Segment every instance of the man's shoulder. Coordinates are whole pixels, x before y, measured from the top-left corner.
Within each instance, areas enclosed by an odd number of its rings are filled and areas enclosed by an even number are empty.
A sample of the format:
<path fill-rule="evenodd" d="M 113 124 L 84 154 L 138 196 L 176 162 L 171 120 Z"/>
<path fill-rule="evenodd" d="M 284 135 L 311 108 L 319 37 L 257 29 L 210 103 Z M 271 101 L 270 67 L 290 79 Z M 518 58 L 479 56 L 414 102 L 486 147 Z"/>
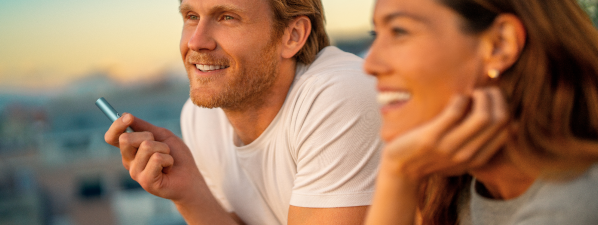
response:
<path fill-rule="evenodd" d="M 316 58 L 310 67 L 319 68 L 341 67 L 344 66 L 351 68 L 361 68 L 361 64 L 363 63 L 363 59 L 351 53 L 342 50 L 334 46 L 329 46 L 324 48 L 317 54 Z"/>
<path fill-rule="evenodd" d="M 305 71 L 305 75 L 310 76 L 319 76 L 334 75 L 338 73 L 342 73 L 353 72 L 349 74 L 356 74 L 363 75 L 362 63 L 363 65 L 363 59 L 355 55 L 341 50 L 336 47 L 332 46 L 328 46 L 320 51 L 317 56 L 315 60 L 311 64 L 307 65 L 303 65 Z"/>
<path fill-rule="evenodd" d="M 324 89 L 334 89 L 337 94 L 341 94 L 357 90 L 361 90 L 374 91 L 375 78 L 365 74 L 363 70 L 363 59 L 353 54 L 341 50 L 333 46 L 329 46 L 320 51 L 314 62 L 309 65 L 300 65 L 301 68 L 298 68 L 299 75 L 296 77 L 299 88 L 308 88 L 317 91 Z"/>

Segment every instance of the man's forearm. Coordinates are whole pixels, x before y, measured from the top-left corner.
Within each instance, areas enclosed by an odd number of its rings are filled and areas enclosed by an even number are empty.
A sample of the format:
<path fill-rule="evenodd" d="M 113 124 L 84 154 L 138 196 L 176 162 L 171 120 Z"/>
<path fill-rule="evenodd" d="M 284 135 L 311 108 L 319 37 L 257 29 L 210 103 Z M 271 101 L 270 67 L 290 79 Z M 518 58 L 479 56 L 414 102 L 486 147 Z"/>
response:
<path fill-rule="evenodd" d="M 190 225 L 205 225 L 218 224 L 229 225 L 227 224 L 235 225 L 239 224 L 231 216 L 218 202 L 212 194 L 206 184 L 202 182 L 196 190 L 196 194 L 194 196 L 183 199 L 173 201 L 178 210 L 185 220 Z"/>

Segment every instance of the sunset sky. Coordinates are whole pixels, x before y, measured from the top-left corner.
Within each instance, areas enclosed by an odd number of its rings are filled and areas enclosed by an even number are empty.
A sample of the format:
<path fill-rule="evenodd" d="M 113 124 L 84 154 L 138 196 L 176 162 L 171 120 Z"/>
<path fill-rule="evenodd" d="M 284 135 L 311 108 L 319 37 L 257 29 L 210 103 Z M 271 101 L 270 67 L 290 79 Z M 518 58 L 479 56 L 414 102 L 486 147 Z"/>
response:
<path fill-rule="evenodd" d="M 20 0 L 16 1 L 0 0 L 0 88 L 27 89 L 60 87 L 75 79 L 95 73 L 106 73 L 120 81 L 131 82 L 141 79 L 149 79 L 166 71 L 182 71 L 178 45 L 182 20 L 178 10 L 178 0 Z M 323 0 L 327 21 L 327 28 L 332 37 L 337 38 L 343 33 L 364 33 L 371 28 L 370 21 L 374 0 Z"/>

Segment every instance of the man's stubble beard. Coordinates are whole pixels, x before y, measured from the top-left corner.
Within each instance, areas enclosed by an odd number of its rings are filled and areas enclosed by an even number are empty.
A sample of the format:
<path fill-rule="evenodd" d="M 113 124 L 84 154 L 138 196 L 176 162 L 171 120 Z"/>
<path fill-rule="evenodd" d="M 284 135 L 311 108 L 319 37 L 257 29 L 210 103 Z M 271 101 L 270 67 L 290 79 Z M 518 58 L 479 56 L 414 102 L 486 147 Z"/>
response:
<path fill-rule="evenodd" d="M 277 38 L 272 37 L 267 45 L 256 58 L 256 62 L 246 62 L 239 72 L 235 74 L 225 74 L 232 79 L 227 81 L 224 90 L 209 96 L 202 96 L 194 93 L 194 87 L 190 84 L 190 98 L 195 105 L 206 108 L 220 108 L 234 110 L 242 110 L 243 108 L 254 107 L 263 104 L 263 95 L 267 93 L 275 82 L 278 75 L 278 67 L 279 63 L 276 57 L 277 47 L 276 43 Z M 223 78 L 213 77 L 206 78 L 194 78 L 200 85 L 210 85 L 214 80 Z"/>

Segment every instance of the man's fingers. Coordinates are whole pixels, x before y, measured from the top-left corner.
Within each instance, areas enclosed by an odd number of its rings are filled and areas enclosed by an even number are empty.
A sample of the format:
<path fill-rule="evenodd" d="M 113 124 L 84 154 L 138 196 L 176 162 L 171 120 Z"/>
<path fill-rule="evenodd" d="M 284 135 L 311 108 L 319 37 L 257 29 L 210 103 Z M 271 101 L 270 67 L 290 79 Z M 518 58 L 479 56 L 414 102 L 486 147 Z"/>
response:
<path fill-rule="evenodd" d="M 155 141 L 153 134 L 149 132 L 135 132 L 133 133 L 124 133 L 120 135 L 119 140 L 119 145 L 123 161 L 128 161 L 128 162 L 132 161 L 137 153 L 137 150 L 140 146 L 142 142 L 147 141 Z"/>
<path fill-rule="evenodd" d="M 140 145 L 134 159 L 131 163 L 131 167 L 129 171 L 132 177 L 135 177 L 143 172 L 146 168 L 150 162 L 150 159 L 154 154 L 159 153 L 166 154 L 170 154 L 170 150 L 169 146 L 164 143 L 155 141 L 143 141 Z"/>
<path fill-rule="evenodd" d="M 152 133 L 156 141 L 161 141 L 173 136 L 172 132 L 164 128 L 158 127 L 150 123 L 136 117 L 128 113 L 124 113 L 121 117 L 113 122 L 109 129 L 105 134 L 105 141 L 109 144 L 114 146 L 119 147 L 119 136 L 126 131 L 127 127 L 131 127 L 134 131 L 139 132 L 147 131 Z"/>
<path fill-rule="evenodd" d="M 164 179 L 161 179 L 163 175 L 163 170 L 166 168 L 170 168 L 174 165 L 174 160 L 171 155 L 162 153 L 156 152 L 149 157 L 148 162 L 144 170 L 140 174 L 137 180 L 144 188 L 158 189 L 163 185 Z"/>
<path fill-rule="evenodd" d="M 130 115 L 132 114 L 125 113 L 125 114 L 113 122 L 108 130 L 105 134 L 105 140 L 107 143 L 116 147 L 119 147 L 119 136 L 125 132 L 127 128 L 134 120 L 134 116 Z"/>
<path fill-rule="evenodd" d="M 133 120 L 130 125 L 133 130 L 138 131 L 147 131 L 152 133 L 153 134 L 156 141 L 162 141 L 174 135 L 172 132 L 167 129 L 160 127 L 158 127 L 154 125 L 139 118 L 134 117 Z"/>

